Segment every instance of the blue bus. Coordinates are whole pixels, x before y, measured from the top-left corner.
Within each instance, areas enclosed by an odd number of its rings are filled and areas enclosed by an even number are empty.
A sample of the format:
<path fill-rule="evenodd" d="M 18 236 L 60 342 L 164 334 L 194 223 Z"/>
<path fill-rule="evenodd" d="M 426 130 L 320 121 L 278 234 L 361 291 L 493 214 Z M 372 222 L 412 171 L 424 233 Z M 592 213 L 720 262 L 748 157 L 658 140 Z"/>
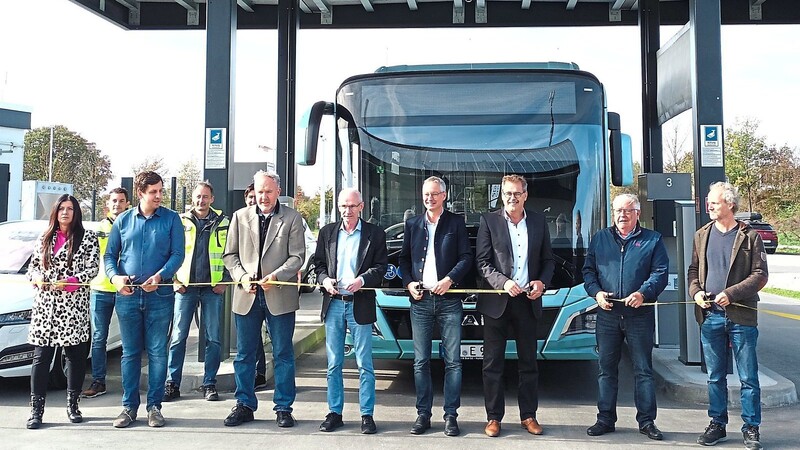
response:
<path fill-rule="evenodd" d="M 630 185 L 633 180 L 630 138 L 620 132 L 620 115 L 608 112 L 604 88 L 597 78 L 572 63 L 543 63 L 473 64 L 380 67 L 375 73 L 354 76 L 344 81 L 336 92 L 336 103 L 316 102 L 301 122 L 307 139 L 298 159 L 302 166 L 316 163 L 319 132 L 335 134 L 335 157 L 327 157 L 325 170 L 335 173 L 335 193 L 344 187 L 356 187 L 362 192 L 365 206 L 361 217 L 386 229 L 390 263 L 382 288 L 377 293 L 377 320 L 373 328 L 373 353 L 376 358 L 414 359 L 408 296 L 401 283 L 397 259 L 402 245 L 405 218 L 425 211 L 421 196 L 422 181 L 435 174 L 447 183 L 447 209 L 464 217 L 473 245 L 481 214 L 501 208 L 500 179 L 508 173 L 525 176 L 530 194 L 525 207 L 546 215 L 556 261 L 556 273 L 543 298 L 543 314 L 538 329 L 538 359 L 588 360 L 597 358 L 595 334 L 597 304 L 584 290 L 581 270 L 590 236 L 610 223 L 609 185 Z M 464 292 L 461 359 L 482 358 L 483 317 L 475 310 L 476 294 Z M 467 290 L 489 289 L 475 269 L 459 288 Z M 320 130 L 325 115 L 331 115 L 336 129 Z M 510 340 L 505 356 L 516 359 L 516 344 Z M 438 335 L 435 329 L 434 358 L 438 355 Z"/>

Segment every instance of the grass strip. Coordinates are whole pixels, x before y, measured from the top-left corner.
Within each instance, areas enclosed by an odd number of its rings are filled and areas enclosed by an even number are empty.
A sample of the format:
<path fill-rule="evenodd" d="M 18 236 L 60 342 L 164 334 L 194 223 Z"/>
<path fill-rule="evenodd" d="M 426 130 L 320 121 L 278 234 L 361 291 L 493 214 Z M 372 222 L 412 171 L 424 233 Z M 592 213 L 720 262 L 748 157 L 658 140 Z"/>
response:
<path fill-rule="evenodd" d="M 770 287 L 766 287 L 762 289 L 762 292 L 770 293 L 771 294 L 800 300 L 800 291 L 797 291 L 785 289 Z"/>

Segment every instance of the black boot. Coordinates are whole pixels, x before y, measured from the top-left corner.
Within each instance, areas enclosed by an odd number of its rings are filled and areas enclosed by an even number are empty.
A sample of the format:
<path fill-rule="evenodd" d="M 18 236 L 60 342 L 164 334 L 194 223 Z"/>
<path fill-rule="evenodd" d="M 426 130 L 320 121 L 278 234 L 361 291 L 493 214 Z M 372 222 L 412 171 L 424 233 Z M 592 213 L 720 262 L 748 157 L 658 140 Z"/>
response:
<path fill-rule="evenodd" d="M 45 396 L 41 396 L 33 394 L 31 394 L 30 407 L 31 405 L 31 416 L 28 420 L 26 426 L 29 429 L 37 429 L 41 426 L 45 403 Z"/>
<path fill-rule="evenodd" d="M 82 414 L 78 408 L 78 403 L 80 399 L 80 390 L 67 390 L 67 413 L 69 420 L 73 423 L 80 423 L 83 419 Z"/>

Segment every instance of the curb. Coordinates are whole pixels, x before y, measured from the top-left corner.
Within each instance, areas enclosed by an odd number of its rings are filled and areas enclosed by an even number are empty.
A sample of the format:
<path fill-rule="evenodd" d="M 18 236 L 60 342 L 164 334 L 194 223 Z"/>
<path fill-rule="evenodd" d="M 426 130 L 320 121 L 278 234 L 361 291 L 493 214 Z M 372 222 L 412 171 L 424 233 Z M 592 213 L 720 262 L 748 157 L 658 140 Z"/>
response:
<path fill-rule="evenodd" d="M 679 350 L 675 349 L 660 349 L 653 350 L 653 367 L 657 385 L 659 392 L 676 401 L 707 405 L 708 401 L 707 381 L 706 374 L 701 371 L 700 366 L 687 366 L 678 360 Z M 761 386 L 761 400 L 762 406 L 767 408 L 791 405 L 798 402 L 797 393 L 794 383 L 764 366 L 759 365 L 759 378 Z M 728 378 L 728 408 L 740 408 L 740 385 L 737 374 L 730 374 Z"/>

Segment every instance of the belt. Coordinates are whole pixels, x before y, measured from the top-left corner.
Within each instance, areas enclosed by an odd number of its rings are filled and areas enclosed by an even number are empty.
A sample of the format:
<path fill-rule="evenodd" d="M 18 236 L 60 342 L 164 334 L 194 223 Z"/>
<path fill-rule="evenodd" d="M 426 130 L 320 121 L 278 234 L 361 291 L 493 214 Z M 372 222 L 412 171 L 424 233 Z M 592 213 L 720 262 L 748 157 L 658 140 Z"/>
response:
<path fill-rule="evenodd" d="M 344 295 L 336 294 L 331 296 L 332 299 L 337 299 L 341 300 L 345 302 L 350 302 L 354 301 L 354 295 Z"/>
<path fill-rule="evenodd" d="M 441 299 L 456 299 L 460 301 L 463 297 L 458 294 L 453 294 L 447 293 L 443 295 L 435 294 L 428 290 L 424 290 L 426 291 L 423 291 L 423 298 L 428 297 L 433 297 Z"/>

